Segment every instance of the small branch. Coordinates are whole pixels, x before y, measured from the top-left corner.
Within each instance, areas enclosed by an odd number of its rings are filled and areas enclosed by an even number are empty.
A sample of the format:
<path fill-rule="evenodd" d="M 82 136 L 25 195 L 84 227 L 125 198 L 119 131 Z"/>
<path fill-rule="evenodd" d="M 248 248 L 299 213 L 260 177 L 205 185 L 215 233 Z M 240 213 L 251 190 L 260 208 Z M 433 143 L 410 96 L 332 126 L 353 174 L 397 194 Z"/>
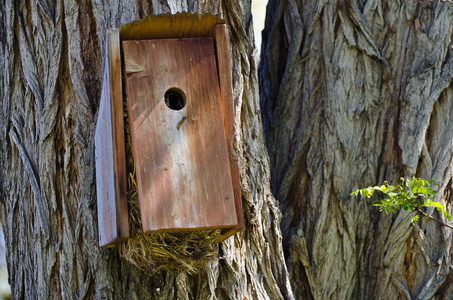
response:
<path fill-rule="evenodd" d="M 419 207 L 415 206 L 414 205 L 414 209 L 421 215 L 428 218 L 433 220 L 444 226 L 449 227 L 447 228 L 453 229 L 453 226 L 450 225 L 439 220 L 440 219 L 435 218 L 428 214 L 422 211 Z"/>

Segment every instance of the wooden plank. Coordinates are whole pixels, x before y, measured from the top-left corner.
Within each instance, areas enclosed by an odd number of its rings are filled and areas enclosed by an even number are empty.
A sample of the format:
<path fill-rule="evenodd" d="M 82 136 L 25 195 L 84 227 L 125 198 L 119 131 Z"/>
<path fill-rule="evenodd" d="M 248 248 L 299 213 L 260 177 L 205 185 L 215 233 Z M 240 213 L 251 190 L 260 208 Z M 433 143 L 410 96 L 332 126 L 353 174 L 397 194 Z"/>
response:
<path fill-rule="evenodd" d="M 231 228 L 237 225 L 235 206 L 226 141 L 223 127 L 221 103 L 213 42 L 212 38 L 123 41 L 123 46 L 129 116 L 143 228 L 145 232 L 168 230 L 172 231 L 200 229 Z M 179 110 L 170 109 L 165 102 L 164 96 L 168 90 L 173 88 L 177 92 L 182 92 L 185 96 L 185 106 Z"/>
<path fill-rule="evenodd" d="M 99 236 L 100 247 L 108 247 L 125 241 L 129 236 L 129 227 L 127 205 L 127 196 L 124 131 L 122 90 L 121 79 L 121 63 L 119 33 L 118 29 L 109 29 L 107 32 L 104 77 L 100 103 L 99 114 L 96 128 L 95 139 L 96 173 L 97 201 Z"/>
<path fill-rule="evenodd" d="M 205 13 L 201 14 L 195 13 L 182 12 L 182 13 L 173 14 L 151 15 L 134 22 L 126 24 L 120 27 L 120 36 L 121 40 L 161 39 L 176 38 L 207 37 L 212 37 L 213 33 L 213 29 L 216 24 L 224 22 L 219 15 L 213 15 L 209 13 Z"/>
<path fill-rule="evenodd" d="M 234 105 L 232 79 L 232 73 L 230 59 L 228 36 L 227 26 L 223 24 L 219 24 L 215 26 L 214 33 L 216 47 L 218 72 L 220 89 L 223 118 L 225 134 L 228 147 L 229 160 L 231 175 L 238 225 L 232 229 L 223 231 L 223 235 L 222 240 L 227 238 L 240 230 L 244 228 L 241 191 L 240 179 L 240 175 L 238 166 L 238 162 L 236 134 L 234 123 L 235 112 Z"/>

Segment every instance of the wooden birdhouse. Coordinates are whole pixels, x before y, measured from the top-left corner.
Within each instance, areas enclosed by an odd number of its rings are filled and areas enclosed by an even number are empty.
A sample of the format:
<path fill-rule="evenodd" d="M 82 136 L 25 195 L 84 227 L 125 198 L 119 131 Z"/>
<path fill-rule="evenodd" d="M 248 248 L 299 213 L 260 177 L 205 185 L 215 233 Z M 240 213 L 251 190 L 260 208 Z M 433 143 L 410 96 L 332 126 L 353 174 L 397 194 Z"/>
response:
<path fill-rule="evenodd" d="M 223 229 L 223 240 L 243 228 L 241 196 L 235 143 L 234 112 L 230 58 L 227 28 L 218 16 L 181 13 L 183 14 L 153 16 L 125 25 L 119 29 L 109 30 L 107 34 L 104 79 L 96 135 L 96 176 L 100 246 L 110 246 L 124 241 L 129 236 L 126 190 L 125 144 L 123 114 L 123 93 L 125 88 L 143 232 L 170 232 L 192 230 Z"/>

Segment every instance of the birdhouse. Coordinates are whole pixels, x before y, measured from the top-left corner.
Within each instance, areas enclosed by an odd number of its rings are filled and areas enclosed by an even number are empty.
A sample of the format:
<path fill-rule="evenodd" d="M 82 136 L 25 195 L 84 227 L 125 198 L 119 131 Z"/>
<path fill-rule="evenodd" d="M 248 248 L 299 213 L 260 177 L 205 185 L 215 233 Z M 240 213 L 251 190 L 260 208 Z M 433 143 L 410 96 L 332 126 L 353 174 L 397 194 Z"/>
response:
<path fill-rule="evenodd" d="M 143 232 L 174 232 L 194 230 L 222 229 L 223 240 L 243 228 L 241 196 L 235 138 L 231 69 L 227 27 L 218 16 L 181 13 L 183 14 L 152 16 L 107 32 L 104 80 L 96 132 L 96 177 L 100 246 L 110 246 L 124 241 L 129 236 L 126 190 L 126 168 L 123 111 L 123 92 L 126 97 Z"/>

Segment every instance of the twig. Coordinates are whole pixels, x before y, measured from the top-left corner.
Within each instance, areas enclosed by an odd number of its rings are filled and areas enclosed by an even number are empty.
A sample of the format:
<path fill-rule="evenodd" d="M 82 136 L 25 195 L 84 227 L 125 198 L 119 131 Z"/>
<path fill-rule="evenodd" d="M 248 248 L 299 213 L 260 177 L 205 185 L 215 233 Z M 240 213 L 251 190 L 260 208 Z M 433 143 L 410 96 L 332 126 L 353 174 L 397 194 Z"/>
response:
<path fill-rule="evenodd" d="M 440 219 L 435 218 L 428 214 L 422 211 L 418 206 L 414 206 L 414 209 L 420 214 L 425 217 L 427 217 L 437 222 L 442 225 L 447 227 L 451 229 L 453 229 L 453 226 L 450 225 L 439 220 Z"/>

